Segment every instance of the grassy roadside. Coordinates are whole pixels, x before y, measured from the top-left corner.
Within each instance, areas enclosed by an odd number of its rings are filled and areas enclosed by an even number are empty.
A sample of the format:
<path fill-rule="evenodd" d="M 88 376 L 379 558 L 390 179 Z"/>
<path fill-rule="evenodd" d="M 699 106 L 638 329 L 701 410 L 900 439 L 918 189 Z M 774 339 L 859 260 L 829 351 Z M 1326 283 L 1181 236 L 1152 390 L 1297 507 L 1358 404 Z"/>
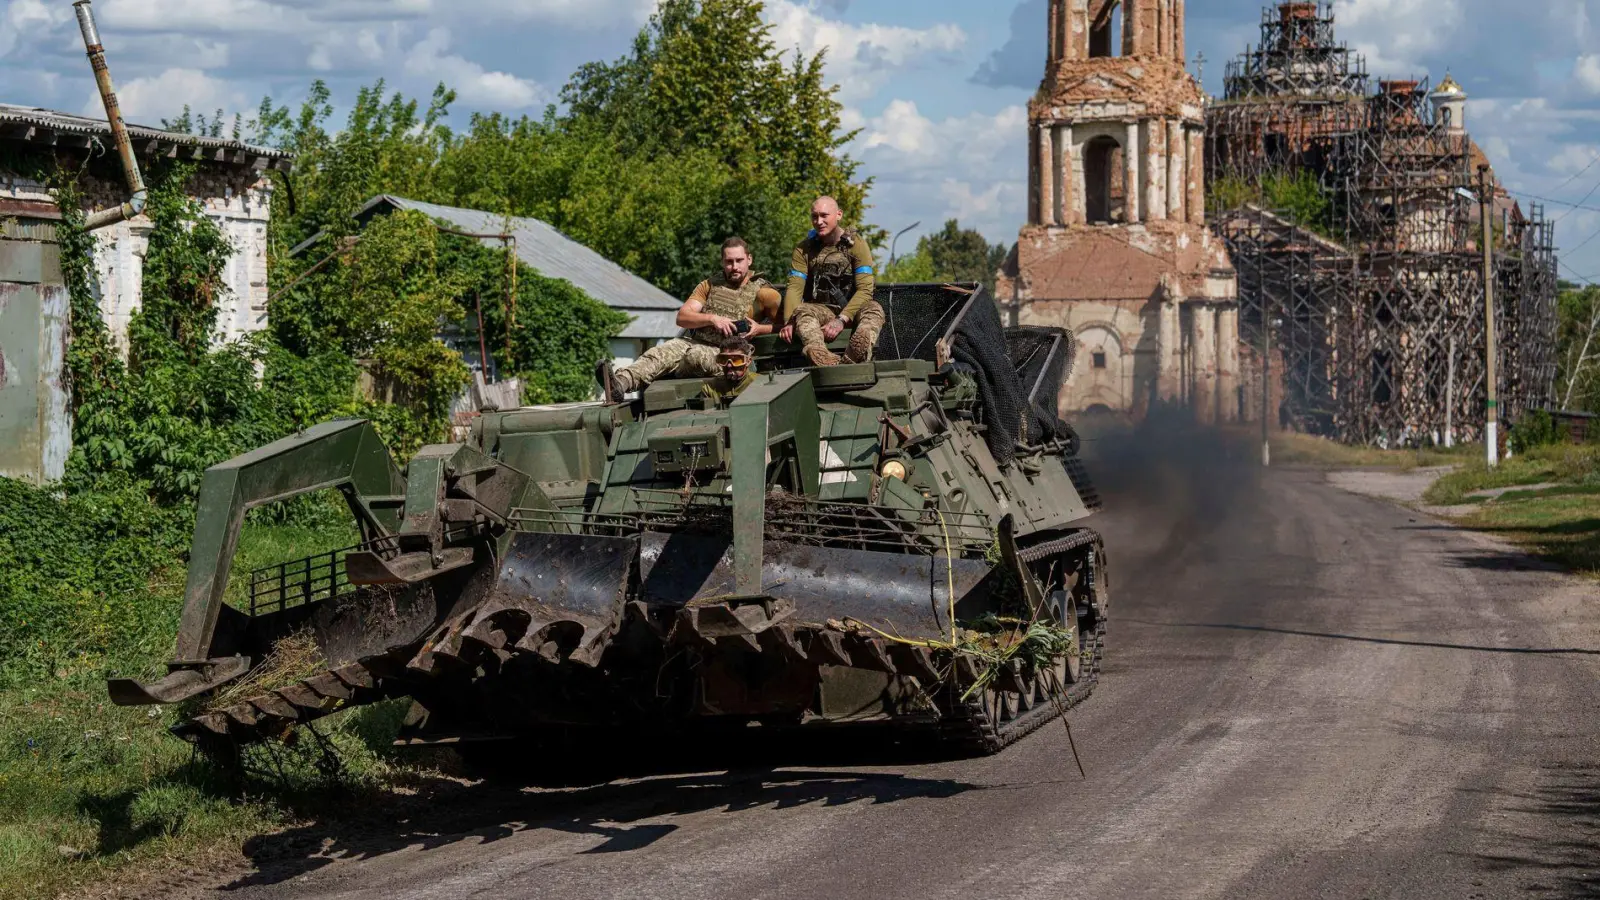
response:
<path fill-rule="evenodd" d="M 1466 446 L 1450 450 L 1430 449 L 1409 449 L 1389 450 L 1363 446 L 1351 446 L 1315 436 L 1286 432 L 1272 434 L 1271 439 L 1272 462 L 1279 465 L 1300 465 L 1335 468 L 1383 468 L 1407 471 L 1414 469 L 1457 464 L 1469 459 L 1475 448 Z M 1251 436 L 1259 446 L 1259 432 L 1254 432 Z"/>
<path fill-rule="evenodd" d="M 31 597 L 16 591 L 11 598 L 58 619 L 85 603 L 84 615 L 68 622 L 97 621 L 104 606 L 125 607 L 128 620 L 145 623 L 138 635 L 122 628 L 98 644 L 84 639 L 64 653 L 50 651 L 56 640 L 47 634 L 32 655 L 0 656 L 0 900 L 37 900 L 70 894 L 95 884 L 236 859 L 243 840 L 376 794 L 409 777 L 408 769 L 393 758 L 388 747 L 403 711 L 391 705 L 356 710 L 318 726 L 324 740 L 253 750 L 244 775 L 219 771 L 166 731 L 184 710 L 165 708 L 118 708 L 108 702 L 103 680 L 108 674 L 157 675 L 170 655 L 182 596 L 183 560 L 153 545 L 139 544 L 128 555 L 146 554 L 145 583 L 128 590 L 61 588 L 62 596 Z M 243 531 L 233 579 L 259 567 L 354 544 L 354 530 L 342 524 L 300 527 L 253 523 Z M 122 552 L 128 535 L 112 533 L 88 552 L 108 560 Z"/>
<path fill-rule="evenodd" d="M 1559 445 L 1539 448 L 1505 461 L 1494 470 L 1477 461 L 1439 479 L 1423 497 L 1431 505 L 1471 509 L 1454 520 L 1471 529 L 1497 534 L 1530 550 L 1541 558 L 1592 577 L 1600 577 L 1600 446 Z M 1509 489 L 1493 498 L 1479 492 Z M 1514 488 L 1549 484 L 1549 487 L 1521 491 Z"/>

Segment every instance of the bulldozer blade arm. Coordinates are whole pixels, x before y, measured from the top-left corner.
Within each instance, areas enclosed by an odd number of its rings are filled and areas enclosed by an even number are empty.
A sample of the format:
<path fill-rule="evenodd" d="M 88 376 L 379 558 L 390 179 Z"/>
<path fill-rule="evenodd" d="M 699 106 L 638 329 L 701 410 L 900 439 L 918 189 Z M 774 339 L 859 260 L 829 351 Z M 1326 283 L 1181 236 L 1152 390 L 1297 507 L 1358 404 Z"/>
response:
<path fill-rule="evenodd" d="M 638 538 L 548 533 L 520 533 L 514 539 L 498 571 L 496 584 L 475 620 L 494 622 L 498 627 L 522 632 L 514 638 L 517 646 L 538 651 L 553 643 L 549 651 L 585 665 L 597 665 L 605 645 L 620 623 L 633 564 L 638 555 Z"/>
<path fill-rule="evenodd" d="M 355 551 L 348 554 L 345 560 L 347 576 L 351 584 L 361 586 L 401 586 L 415 584 L 471 564 L 476 556 L 471 548 L 446 548 L 437 561 L 426 551 L 403 554 L 388 560 L 374 551 Z"/>
<path fill-rule="evenodd" d="M 246 673 L 250 662 L 243 656 L 214 659 L 199 667 L 177 669 L 154 683 L 146 684 L 130 679 L 112 679 L 107 682 L 108 692 L 113 703 L 119 706 L 137 706 L 160 705 L 177 703 L 218 687 Z"/>
<path fill-rule="evenodd" d="M 984 584 L 992 569 L 982 561 L 955 559 L 947 566 L 946 557 L 870 551 L 769 541 L 765 546 L 762 574 L 762 594 L 794 603 L 794 621 L 821 625 L 829 620 L 851 619 L 902 637 L 926 638 L 949 634 L 950 583 L 953 578 L 957 603 Z M 641 549 L 641 591 L 648 604 L 682 607 L 697 601 L 722 600 L 737 596 L 730 538 L 724 535 L 645 534 Z"/>

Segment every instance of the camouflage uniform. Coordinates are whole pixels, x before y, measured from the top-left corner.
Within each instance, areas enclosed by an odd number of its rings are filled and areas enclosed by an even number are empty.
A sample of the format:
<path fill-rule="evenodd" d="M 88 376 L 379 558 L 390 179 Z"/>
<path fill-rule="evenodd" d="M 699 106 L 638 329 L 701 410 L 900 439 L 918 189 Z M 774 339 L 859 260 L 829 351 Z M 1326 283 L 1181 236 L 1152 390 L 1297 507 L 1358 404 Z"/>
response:
<path fill-rule="evenodd" d="M 834 318 L 842 317 L 855 328 L 843 361 L 862 362 L 870 360 L 886 317 L 881 305 L 874 301 L 875 275 L 870 247 L 856 233 L 846 231 L 837 244 L 829 246 L 813 231 L 795 248 L 784 306 L 783 322 L 794 324 L 808 358 L 816 365 L 836 365 L 841 358 L 827 349 L 823 327 Z"/>
<path fill-rule="evenodd" d="M 665 342 L 647 351 L 631 365 L 616 372 L 613 377 L 616 388 L 623 394 L 644 388 L 661 377 L 694 378 L 711 378 L 720 374 L 717 358 L 718 350 L 725 344 L 742 336 L 725 337 L 715 327 L 706 326 Z M 700 301 L 704 313 L 738 321 L 746 319 L 757 321 L 762 318 L 762 297 L 775 298 L 776 292 L 765 280 L 752 274 L 740 288 L 731 287 L 720 273 L 695 289 L 690 299 Z"/>

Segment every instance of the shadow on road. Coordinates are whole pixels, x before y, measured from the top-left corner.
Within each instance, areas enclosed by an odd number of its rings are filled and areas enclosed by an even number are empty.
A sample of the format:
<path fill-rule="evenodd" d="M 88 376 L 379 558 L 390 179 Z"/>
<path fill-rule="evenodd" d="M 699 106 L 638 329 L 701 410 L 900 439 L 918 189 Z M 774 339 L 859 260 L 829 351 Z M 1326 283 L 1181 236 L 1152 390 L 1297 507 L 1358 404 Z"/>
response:
<path fill-rule="evenodd" d="M 1506 654 L 1600 656 L 1600 650 L 1577 648 L 1536 648 L 1488 646 L 1376 637 L 1227 623 L 1193 623 L 1124 619 L 1124 624 L 1135 624 L 1169 628 L 1206 629 L 1265 633 L 1376 644 Z"/>
<path fill-rule="evenodd" d="M 1489 871 L 1518 876 L 1527 895 L 1569 898 L 1600 898 L 1600 769 L 1589 767 L 1547 767 L 1541 770 L 1538 786 L 1531 791 L 1511 793 L 1500 797 L 1511 817 L 1482 835 L 1493 848 L 1478 854 L 1475 861 Z M 1552 818 L 1559 820 L 1564 837 L 1555 841 L 1550 838 L 1551 831 L 1534 823 Z M 1531 827 L 1518 827 L 1525 822 Z"/>
<path fill-rule="evenodd" d="M 225 886 L 224 891 L 283 882 L 342 860 L 369 859 L 407 849 L 430 850 L 470 840 L 491 843 L 530 830 L 552 830 L 604 839 L 582 854 L 630 852 L 647 847 L 678 830 L 674 823 L 645 821 L 713 811 L 738 812 L 760 808 L 787 809 L 811 805 L 836 806 L 862 801 L 881 804 L 916 798 L 949 798 L 978 787 L 960 781 L 852 771 L 783 770 L 768 768 L 715 774 L 678 775 L 557 790 L 532 790 L 498 781 L 467 783 L 442 777 L 423 780 L 411 796 L 386 796 L 377 806 L 349 819 L 321 822 L 248 841 L 243 849 L 257 871 Z"/>

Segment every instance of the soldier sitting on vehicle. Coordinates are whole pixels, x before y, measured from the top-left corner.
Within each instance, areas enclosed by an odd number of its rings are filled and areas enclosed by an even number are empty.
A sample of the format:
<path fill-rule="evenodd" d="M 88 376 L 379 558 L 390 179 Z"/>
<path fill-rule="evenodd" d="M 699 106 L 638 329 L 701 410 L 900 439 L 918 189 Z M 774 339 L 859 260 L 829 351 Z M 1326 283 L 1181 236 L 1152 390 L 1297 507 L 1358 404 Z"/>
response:
<path fill-rule="evenodd" d="M 610 361 L 601 361 L 595 372 L 606 402 L 619 403 L 625 394 L 642 389 L 661 377 L 708 378 L 719 375 L 718 352 L 725 345 L 772 333 L 782 300 L 776 289 L 758 275 L 750 274 L 752 259 L 745 240 L 733 236 L 722 247 L 722 272 L 699 285 L 680 309 L 676 321 L 687 333 L 650 349 L 631 365 L 613 372 Z"/>
<path fill-rule="evenodd" d="M 870 361 L 885 319 L 883 307 L 874 300 L 875 278 L 871 250 L 864 238 L 841 227 L 842 212 L 833 197 L 823 196 L 814 203 L 811 214 L 814 230 L 795 248 L 783 310 L 781 337 L 791 342 L 798 331 L 806 357 L 816 366 L 839 365 L 841 357 L 826 346 L 852 324 L 856 327 L 842 361 L 857 363 Z"/>
<path fill-rule="evenodd" d="M 724 409 L 729 405 L 757 379 L 754 347 L 749 341 L 740 340 L 722 347 L 717 355 L 717 362 L 721 373 L 703 387 L 703 395 L 711 406 Z"/>

